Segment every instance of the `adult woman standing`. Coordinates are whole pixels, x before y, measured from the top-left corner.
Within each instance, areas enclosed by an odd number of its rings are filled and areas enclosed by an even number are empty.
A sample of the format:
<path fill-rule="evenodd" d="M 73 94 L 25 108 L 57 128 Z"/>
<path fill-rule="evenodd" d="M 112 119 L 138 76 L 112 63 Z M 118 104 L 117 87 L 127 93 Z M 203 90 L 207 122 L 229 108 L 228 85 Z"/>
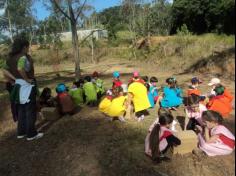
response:
<path fill-rule="evenodd" d="M 15 40 L 12 46 L 11 52 L 9 53 L 9 57 L 6 62 L 5 70 L 15 77 L 15 83 L 10 97 L 17 103 L 17 111 L 18 109 L 17 116 L 18 120 L 17 131 L 17 138 L 23 138 L 26 136 L 28 140 L 32 140 L 37 139 L 43 136 L 43 133 L 38 133 L 35 128 L 36 116 L 36 98 L 37 90 L 35 77 L 34 72 L 34 68 L 33 61 L 29 54 L 28 55 L 29 49 L 29 42 L 24 39 L 20 38 Z"/>

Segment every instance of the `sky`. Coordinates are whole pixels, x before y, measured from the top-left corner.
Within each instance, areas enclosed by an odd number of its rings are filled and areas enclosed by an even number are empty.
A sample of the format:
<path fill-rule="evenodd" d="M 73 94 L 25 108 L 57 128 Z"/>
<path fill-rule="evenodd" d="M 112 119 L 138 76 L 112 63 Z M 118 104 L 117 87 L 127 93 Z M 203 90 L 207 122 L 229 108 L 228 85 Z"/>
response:
<path fill-rule="evenodd" d="M 101 11 L 106 8 L 118 5 L 120 4 L 120 0 L 89 0 L 89 3 L 94 7 L 97 12 Z M 42 0 L 36 0 L 36 3 L 35 3 L 33 8 L 36 9 L 36 15 L 39 20 L 42 20 L 48 16 L 49 16 L 49 12 L 44 5 L 43 6 Z"/>

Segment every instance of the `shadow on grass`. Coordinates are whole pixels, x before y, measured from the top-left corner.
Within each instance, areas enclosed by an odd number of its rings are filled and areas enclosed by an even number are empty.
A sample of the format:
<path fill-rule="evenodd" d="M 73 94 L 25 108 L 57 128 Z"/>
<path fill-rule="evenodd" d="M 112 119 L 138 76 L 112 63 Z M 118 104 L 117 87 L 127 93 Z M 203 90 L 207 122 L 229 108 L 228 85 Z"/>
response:
<path fill-rule="evenodd" d="M 146 133 L 146 130 L 143 131 L 138 128 L 131 127 L 128 123 L 120 123 L 119 121 L 111 122 L 108 120 L 104 119 L 103 115 L 92 109 L 86 107 L 84 112 L 75 115 L 71 117 L 63 118 L 57 121 L 52 125 L 43 138 L 35 141 L 27 142 L 25 139 L 16 141 L 15 136 L 10 136 L 0 142 L 1 149 L 0 152 L 0 175 L 9 176 L 19 176 L 32 175 L 36 176 L 43 175 L 51 176 L 80 175 L 79 172 L 87 173 L 84 175 L 121 176 L 127 175 L 148 176 L 161 176 L 152 163 L 144 154 L 144 141 Z M 97 164 L 92 164 L 96 161 Z"/>

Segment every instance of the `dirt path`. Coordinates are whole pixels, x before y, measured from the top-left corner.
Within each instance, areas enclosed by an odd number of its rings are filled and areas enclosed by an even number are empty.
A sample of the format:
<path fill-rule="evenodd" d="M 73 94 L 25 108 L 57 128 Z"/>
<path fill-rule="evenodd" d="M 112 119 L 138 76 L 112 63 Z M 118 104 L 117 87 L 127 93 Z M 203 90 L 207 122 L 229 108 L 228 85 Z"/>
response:
<path fill-rule="evenodd" d="M 15 126 L 10 118 L 9 105 L 1 103 L 1 111 L 4 115 L 0 117 L 0 175 L 3 176 L 97 176 L 193 176 L 234 176 L 235 161 L 234 154 L 227 156 L 210 158 L 206 157 L 200 158 L 191 154 L 181 156 L 177 154 L 170 163 L 163 163 L 159 165 L 154 165 L 144 154 L 144 140 L 148 128 L 155 118 L 156 110 L 150 110 L 150 116 L 145 119 L 142 124 L 132 120 L 124 124 L 117 121 L 111 122 L 95 108 L 84 107 L 79 113 L 71 117 L 66 117 L 62 118 L 53 124 L 45 132 L 45 137 L 37 141 L 29 142 L 22 140 L 16 140 L 15 131 Z M 103 78 L 107 87 L 110 85 L 111 75 L 112 70 L 122 70 L 123 80 L 127 80 L 130 76 L 132 71 L 137 69 L 137 65 L 127 64 L 113 66 L 103 72 Z M 164 83 L 165 78 L 171 75 L 168 73 L 158 73 L 154 70 L 145 71 L 143 67 L 140 72 L 149 76 L 154 75 L 159 78 L 159 84 Z M 181 87 L 186 88 L 189 78 L 193 75 L 176 75 Z M 234 112 L 231 117 L 225 123 L 233 132 L 235 129 Z M 62 78 L 67 81 L 71 77 L 71 73 L 65 73 Z M 223 80 L 229 85 L 230 90 L 235 91 L 233 84 L 227 80 Z M 53 78 L 49 81 L 50 85 L 54 85 L 58 80 Z M 41 84 L 47 78 L 43 76 L 39 79 Z M 205 84 L 209 79 L 202 75 Z M 206 90 L 207 87 L 202 86 L 202 90 Z M 86 73 L 92 72 L 89 69 Z M 62 81 L 61 77 L 58 81 Z"/>

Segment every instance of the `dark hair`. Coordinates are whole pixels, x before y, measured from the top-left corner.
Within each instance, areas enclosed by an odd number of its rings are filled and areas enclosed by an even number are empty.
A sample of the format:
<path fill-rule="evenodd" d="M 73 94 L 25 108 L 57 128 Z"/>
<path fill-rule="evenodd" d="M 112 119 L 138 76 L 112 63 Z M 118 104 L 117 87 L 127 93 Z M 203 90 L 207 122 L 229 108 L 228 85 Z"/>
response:
<path fill-rule="evenodd" d="M 223 118 L 221 114 L 217 112 L 212 110 L 207 110 L 209 111 L 204 111 L 202 115 L 202 120 L 205 121 L 214 122 L 220 124 L 222 124 L 223 120 Z"/>
<path fill-rule="evenodd" d="M 147 89 L 148 92 L 150 88 L 150 87 L 149 83 L 146 83 L 144 84 Z"/>
<path fill-rule="evenodd" d="M 84 80 L 88 81 L 86 82 L 91 82 L 91 77 L 89 76 L 85 76 Z"/>
<path fill-rule="evenodd" d="M 24 47 L 29 47 L 29 43 L 28 40 L 27 40 L 23 38 L 16 38 L 13 43 L 12 46 L 11 50 L 9 54 L 10 57 L 14 56 L 21 53 Z"/>
<path fill-rule="evenodd" d="M 223 85 L 219 84 L 217 84 L 214 90 L 216 93 L 216 95 L 223 95 L 225 90 L 225 87 Z"/>
<path fill-rule="evenodd" d="M 191 80 L 192 85 L 193 84 L 200 83 L 199 79 L 197 77 L 193 77 Z"/>
<path fill-rule="evenodd" d="M 164 126 L 172 123 L 174 118 L 173 117 L 171 113 L 162 113 L 161 115 L 160 113 L 159 120 L 159 124 L 155 125 L 155 126 L 151 132 L 150 137 L 150 142 L 149 146 L 151 150 L 152 156 L 152 160 L 156 160 L 159 159 L 160 155 L 159 144 L 160 143 L 159 138 L 160 136 L 159 135 L 161 126 Z"/>
<path fill-rule="evenodd" d="M 115 87 L 113 90 L 113 94 L 116 96 L 119 96 L 120 92 L 123 92 L 123 88 L 121 86 L 117 86 L 119 87 Z"/>
<path fill-rule="evenodd" d="M 51 89 L 47 87 L 45 88 L 44 88 L 40 96 L 40 98 L 47 99 L 51 97 Z"/>
<path fill-rule="evenodd" d="M 141 78 L 146 82 L 148 82 L 149 79 L 148 76 L 142 76 Z"/>
<path fill-rule="evenodd" d="M 81 84 L 80 83 L 79 81 L 76 81 L 72 83 L 77 87 L 78 88 L 79 88 Z"/>
<path fill-rule="evenodd" d="M 203 99 L 201 97 L 195 94 L 191 94 L 190 96 L 186 98 L 185 106 L 186 105 L 187 106 L 191 106 L 195 104 L 197 104 Z"/>
<path fill-rule="evenodd" d="M 45 87 L 42 92 L 40 96 L 41 97 L 45 97 L 49 95 L 51 95 L 52 91 L 50 88 L 46 87 Z"/>
<path fill-rule="evenodd" d="M 177 81 L 175 78 L 171 77 L 169 78 L 167 78 L 166 81 L 167 84 L 170 85 L 171 89 L 172 88 L 176 87 Z"/>
<path fill-rule="evenodd" d="M 150 80 L 151 83 L 154 83 L 152 82 L 157 83 L 158 81 L 158 79 L 156 77 L 151 77 Z"/>

